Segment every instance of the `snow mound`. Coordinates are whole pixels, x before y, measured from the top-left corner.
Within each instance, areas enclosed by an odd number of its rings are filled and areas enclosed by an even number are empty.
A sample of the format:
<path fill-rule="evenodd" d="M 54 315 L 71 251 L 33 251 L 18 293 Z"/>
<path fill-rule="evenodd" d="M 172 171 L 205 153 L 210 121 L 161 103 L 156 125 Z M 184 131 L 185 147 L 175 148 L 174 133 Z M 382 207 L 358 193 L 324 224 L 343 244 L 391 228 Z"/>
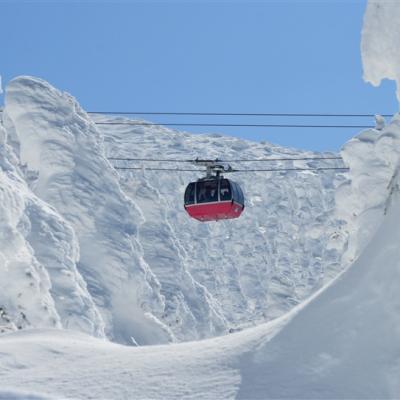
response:
<path fill-rule="evenodd" d="M 400 53 L 398 48 L 398 44 L 400 40 L 400 29 L 398 22 L 400 15 L 400 5 L 397 1 L 375 0 L 369 0 L 364 17 L 361 45 L 361 51 L 364 74 L 364 80 L 378 87 L 383 79 L 390 79 L 395 81 L 397 85 L 397 97 L 400 102 Z"/>

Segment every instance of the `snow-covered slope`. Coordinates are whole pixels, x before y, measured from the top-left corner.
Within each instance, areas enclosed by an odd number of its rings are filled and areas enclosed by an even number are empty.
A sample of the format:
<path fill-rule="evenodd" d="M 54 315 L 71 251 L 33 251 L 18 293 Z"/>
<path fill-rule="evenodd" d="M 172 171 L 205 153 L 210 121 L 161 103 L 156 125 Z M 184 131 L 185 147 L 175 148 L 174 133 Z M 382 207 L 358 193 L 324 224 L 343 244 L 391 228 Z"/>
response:
<path fill-rule="evenodd" d="M 26 235 L 38 260 L 49 273 L 59 316 L 66 327 L 70 312 L 59 304 L 60 299 L 68 303 L 68 286 L 62 276 L 66 263 L 80 286 L 84 288 L 91 304 L 81 321 L 75 320 L 75 329 L 88 323 L 99 336 L 103 330 L 110 339 L 122 343 L 150 344 L 203 338 L 226 333 L 272 319 L 292 308 L 332 278 L 343 268 L 342 257 L 348 238 L 344 222 L 335 216 L 335 188 L 348 180 L 343 175 L 330 171 L 324 173 L 304 172 L 259 173 L 238 175 L 237 180 L 246 192 L 246 211 L 239 220 L 202 224 L 189 218 L 182 207 L 183 192 L 188 182 L 200 176 L 184 172 L 171 174 L 145 172 L 117 173 L 106 157 L 170 158 L 183 159 L 200 157 L 237 159 L 246 158 L 321 156 L 316 153 L 304 152 L 217 135 L 191 135 L 160 127 L 114 125 L 122 119 L 100 116 L 89 117 L 71 96 L 57 90 L 42 79 L 21 77 L 12 81 L 7 88 L 3 124 L 7 134 L 7 144 L 19 174 L 31 196 L 51 208 L 63 226 L 62 243 L 52 241 L 58 234 L 57 224 L 44 222 L 41 207 L 26 212 L 34 233 Z M 275 167 L 307 167 L 342 164 L 336 161 L 274 162 Z M 248 168 L 261 166 L 249 163 Z M 113 125 L 100 125 L 104 121 Z"/>
<path fill-rule="evenodd" d="M 218 399 L 230 398 L 253 399 L 281 398 L 328 399 L 336 398 L 375 399 L 400 398 L 400 352 L 400 328 L 398 284 L 400 280 L 400 182 L 397 174 L 391 179 L 384 172 L 388 167 L 376 160 L 376 151 L 389 137 L 400 138 L 400 127 L 396 119 L 382 134 L 370 131 L 362 134 L 345 148 L 347 156 L 357 148 L 361 151 L 359 159 L 354 162 L 364 163 L 364 174 L 356 170 L 353 182 L 341 193 L 350 192 L 353 198 L 362 197 L 365 187 L 360 183 L 363 175 L 365 185 L 372 184 L 375 170 L 383 177 L 375 182 L 381 188 L 373 201 L 365 201 L 358 222 L 354 224 L 361 232 L 366 228 L 372 236 L 357 250 L 362 253 L 351 266 L 326 287 L 285 315 L 268 323 L 233 334 L 207 340 L 168 345 L 131 348 L 98 340 L 82 334 L 58 330 L 41 330 L 20 332 L 3 336 L 0 342 L 0 384 L 11 388 L 23 386 L 28 391 L 56 397 L 83 398 L 93 397 L 101 399 L 156 398 L 171 399 L 175 398 Z M 381 210 L 380 217 L 362 218 L 376 209 Z M 375 229 L 369 229 L 372 221 Z M 388 178 L 389 185 L 384 186 Z"/>
<path fill-rule="evenodd" d="M 79 242 L 80 254 L 75 261 L 103 318 L 107 335 L 112 339 L 124 343 L 138 342 L 147 343 L 169 341 L 170 334 L 148 311 L 163 310 L 162 299 L 159 294 L 157 282 L 148 266 L 142 259 L 140 245 L 134 236 L 141 216 L 131 201 L 121 192 L 116 177 L 116 172 L 103 156 L 102 138 L 91 121 L 71 96 L 61 93 L 40 79 L 20 78 L 11 82 L 7 88 L 5 114 L 6 129 L 13 131 L 18 147 L 20 160 L 35 179 L 30 182 L 30 186 L 36 195 L 55 208 L 71 226 Z M 48 242 L 44 247 L 49 248 Z"/>
<path fill-rule="evenodd" d="M 165 318 L 177 336 L 195 339 L 220 333 L 273 318 L 288 310 L 335 275 L 341 269 L 341 257 L 346 246 L 347 234 L 342 222 L 335 217 L 335 187 L 346 179 L 335 172 L 317 173 L 298 173 L 290 172 L 239 174 L 231 177 L 240 183 L 246 195 L 246 210 L 239 220 L 203 224 L 189 218 L 184 211 L 182 203 L 184 189 L 189 182 L 201 177 L 201 173 L 162 173 L 133 171 L 121 173 L 121 184 L 124 191 L 138 205 L 145 219 L 138 229 L 140 242 L 143 246 L 145 258 L 160 282 L 168 311 Z M 105 146 L 108 156 L 127 158 L 150 158 L 179 159 L 211 158 L 232 159 L 248 159 L 321 156 L 314 153 L 300 152 L 265 143 L 257 143 L 214 134 L 196 136 L 167 129 L 127 125 L 98 125 L 105 138 Z M 339 162 L 298 162 L 269 163 L 273 167 L 306 167 L 343 164 Z M 183 165 L 172 163 L 155 163 L 150 166 L 176 168 Z M 237 164 L 231 163 L 234 167 L 260 168 L 260 163 Z M 118 166 L 141 165 L 118 161 L 113 163 Z M 111 122 L 109 118 L 98 116 L 96 122 Z M 128 122 L 123 119 L 113 119 L 112 122 Z"/>
<path fill-rule="evenodd" d="M 23 384 L 26 390 L 41 391 L 49 395 L 76 398 L 159 398 L 232 398 L 255 399 L 278 398 L 316 398 L 321 399 L 344 398 L 398 398 L 400 394 L 398 377 L 400 373 L 399 343 L 400 321 L 398 314 L 400 303 L 398 292 L 400 250 L 397 244 L 400 239 L 400 201 L 396 193 L 396 200 L 370 245 L 354 265 L 329 287 L 307 305 L 303 305 L 286 316 L 270 323 L 235 334 L 211 340 L 174 345 L 131 349 L 66 332 L 44 331 L 10 335 L 0 340 L 1 366 L 0 383 L 11 387 Z"/>

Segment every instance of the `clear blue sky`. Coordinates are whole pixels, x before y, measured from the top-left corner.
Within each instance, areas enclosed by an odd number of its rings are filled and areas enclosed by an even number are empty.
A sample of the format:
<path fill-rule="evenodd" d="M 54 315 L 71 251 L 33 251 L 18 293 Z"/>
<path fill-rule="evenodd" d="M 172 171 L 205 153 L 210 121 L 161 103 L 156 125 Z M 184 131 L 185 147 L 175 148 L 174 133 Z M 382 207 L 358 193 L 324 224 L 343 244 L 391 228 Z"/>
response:
<path fill-rule="evenodd" d="M 38 76 L 75 96 L 86 110 L 238 112 L 341 113 L 395 113 L 398 109 L 393 83 L 388 82 L 378 89 L 363 82 L 360 51 L 360 37 L 366 1 L 228 1 L 100 2 L 93 1 L 65 2 L 24 2 L 0 0 L 0 73 L 4 85 L 15 76 L 23 74 Z M 335 150 L 359 130 L 342 130 L 251 128 L 187 128 L 194 132 L 218 132 L 308 149 Z M 181 118 L 180 122 L 264 123 L 369 124 L 370 120 L 349 120 L 266 118 Z M 178 118 L 156 117 L 153 121 L 176 122 Z"/>

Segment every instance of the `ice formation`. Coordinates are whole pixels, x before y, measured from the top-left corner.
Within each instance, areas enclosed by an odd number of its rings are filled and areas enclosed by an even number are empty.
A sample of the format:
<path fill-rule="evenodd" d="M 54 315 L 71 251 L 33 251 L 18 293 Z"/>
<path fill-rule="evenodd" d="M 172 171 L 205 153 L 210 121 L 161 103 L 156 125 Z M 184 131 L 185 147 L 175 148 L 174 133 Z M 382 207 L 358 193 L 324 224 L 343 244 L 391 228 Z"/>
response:
<path fill-rule="evenodd" d="M 364 80 L 378 87 L 383 79 L 390 79 L 395 81 L 397 85 L 397 97 L 400 102 L 400 53 L 398 48 L 398 44 L 400 40 L 400 28 L 398 22 L 400 15 L 400 5 L 398 1 L 375 0 L 369 0 L 364 17 L 361 45 L 361 51 L 364 74 Z"/>

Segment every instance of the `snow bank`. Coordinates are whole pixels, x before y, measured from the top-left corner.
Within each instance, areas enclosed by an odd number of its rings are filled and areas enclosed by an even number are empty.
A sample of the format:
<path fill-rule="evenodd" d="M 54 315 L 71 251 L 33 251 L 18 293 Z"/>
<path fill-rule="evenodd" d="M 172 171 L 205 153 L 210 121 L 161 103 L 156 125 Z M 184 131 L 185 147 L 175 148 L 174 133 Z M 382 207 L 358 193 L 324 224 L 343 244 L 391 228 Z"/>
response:
<path fill-rule="evenodd" d="M 375 0 L 369 0 L 367 6 L 364 18 L 364 23 L 362 32 L 361 49 L 362 60 L 364 72 L 364 79 L 375 86 L 379 86 L 382 79 L 391 79 L 397 82 L 397 97 L 400 102 L 400 50 L 399 46 L 400 38 L 400 28 L 398 22 L 400 18 L 400 5 L 398 1 Z"/>

